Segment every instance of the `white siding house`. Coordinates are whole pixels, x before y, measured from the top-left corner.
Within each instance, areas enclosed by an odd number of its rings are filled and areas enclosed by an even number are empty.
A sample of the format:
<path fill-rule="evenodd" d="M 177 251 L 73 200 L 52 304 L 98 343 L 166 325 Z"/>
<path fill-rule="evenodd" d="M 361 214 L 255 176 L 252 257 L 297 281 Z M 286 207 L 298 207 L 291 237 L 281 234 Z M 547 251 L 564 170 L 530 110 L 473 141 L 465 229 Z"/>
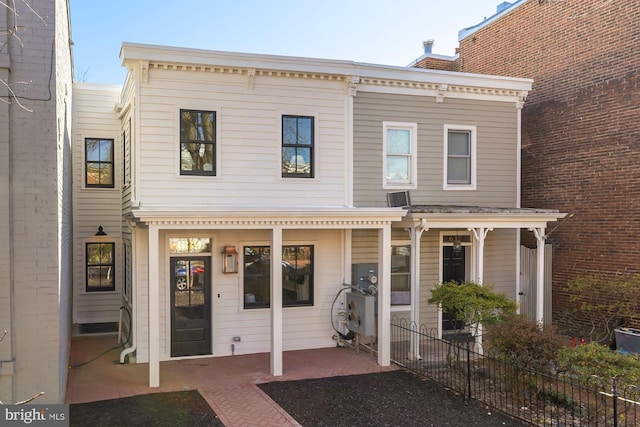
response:
<path fill-rule="evenodd" d="M 547 222 L 562 216 L 556 212 L 519 209 L 519 110 L 532 81 L 360 64 L 352 62 L 210 51 L 123 43 L 120 59 L 129 72 L 121 90 L 77 85 L 75 147 L 84 150 L 75 156 L 77 179 L 95 179 L 90 189 L 78 184 L 74 322 L 81 323 L 113 322 L 121 318 L 120 306 L 128 308 L 123 327 L 131 330 L 131 339 L 121 357 L 135 353 L 136 362 L 149 363 L 149 385 L 159 385 L 160 360 L 271 352 L 271 374 L 283 373 L 282 351 L 335 346 L 336 316 L 347 309 L 340 293 L 361 280 L 352 271 L 362 264 L 375 265 L 378 304 L 376 329 L 379 364 L 389 364 L 391 310 L 432 323 L 442 322 L 435 307 L 426 308 L 427 291 L 419 292 L 419 283 L 442 281 L 442 246 L 451 246 L 451 232 L 462 237 L 468 255 L 464 269 L 468 279 L 490 279 L 515 296 L 517 285 L 517 228 L 532 227 L 542 233 Z M 397 244 L 409 248 L 412 259 L 403 306 L 393 308 L 391 286 Z M 468 169 L 460 169 L 458 160 L 448 162 L 446 135 L 450 128 L 469 139 Z M 420 205 L 389 206 L 387 194 L 408 189 Z M 112 155 L 95 160 L 87 147 L 105 143 Z M 406 176 L 394 175 L 400 164 L 411 165 Z M 94 236 L 97 225 L 102 225 L 106 235 Z M 398 147 L 410 147 L 408 152 L 394 153 Z M 90 213 L 91 206 L 101 206 L 100 213 Z M 493 266 L 483 274 L 483 264 Z"/>

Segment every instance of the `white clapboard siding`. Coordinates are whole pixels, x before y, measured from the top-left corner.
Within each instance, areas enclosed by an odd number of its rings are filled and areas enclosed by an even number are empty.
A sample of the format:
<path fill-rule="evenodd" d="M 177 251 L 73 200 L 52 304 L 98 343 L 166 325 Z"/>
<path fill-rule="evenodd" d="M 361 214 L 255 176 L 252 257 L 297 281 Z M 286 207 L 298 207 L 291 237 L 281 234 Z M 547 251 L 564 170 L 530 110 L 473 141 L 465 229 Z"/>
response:
<path fill-rule="evenodd" d="M 149 205 L 188 205 L 343 206 L 345 198 L 345 145 L 346 141 L 345 120 L 346 91 L 343 82 L 286 77 L 257 76 L 253 88 L 247 88 L 246 77 L 229 74 L 160 70 L 150 70 L 148 84 L 140 85 L 140 125 L 139 158 L 136 163 L 138 170 L 138 202 Z M 217 115 L 219 155 L 216 177 L 179 176 L 179 111 L 181 109 L 215 110 Z M 314 179 L 282 179 L 280 170 L 281 118 L 283 114 L 315 116 Z"/>
<path fill-rule="evenodd" d="M 74 324 L 118 322 L 120 313 L 123 266 L 121 232 L 122 223 L 120 186 L 122 182 L 121 151 L 121 126 L 114 112 L 114 108 L 119 99 L 120 90 L 118 86 L 99 85 L 75 83 L 73 95 L 74 120 L 73 131 L 73 233 L 74 237 L 73 262 L 74 267 L 73 306 L 73 320 Z M 101 224 L 108 235 L 108 241 L 115 242 L 116 292 L 86 292 L 85 247 L 87 242 L 95 241 L 95 234 Z M 114 176 L 115 188 L 85 189 L 85 138 L 105 138 L 114 140 Z"/>

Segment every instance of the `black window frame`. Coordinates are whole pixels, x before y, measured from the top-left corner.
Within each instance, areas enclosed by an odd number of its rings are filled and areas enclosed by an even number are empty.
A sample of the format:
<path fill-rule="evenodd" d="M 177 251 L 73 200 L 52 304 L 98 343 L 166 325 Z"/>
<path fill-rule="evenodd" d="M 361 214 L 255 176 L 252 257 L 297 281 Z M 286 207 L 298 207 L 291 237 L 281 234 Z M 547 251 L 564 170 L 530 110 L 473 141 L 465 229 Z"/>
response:
<path fill-rule="evenodd" d="M 188 109 L 180 109 L 179 114 L 179 127 L 180 137 L 179 151 L 178 155 L 180 160 L 180 176 L 217 176 L 217 115 L 216 111 L 210 110 Z M 213 116 L 212 125 L 212 133 L 211 140 L 203 139 L 195 139 L 185 138 L 183 132 L 183 113 L 187 112 L 205 114 L 210 114 Z M 183 169 L 183 164 L 182 160 L 183 148 L 184 144 L 202 144 L 211 146 L 211 164 L 212 166 L 210 171 L 204 170 L 193 170 Z"/>
<path fill-rule="evenodd" d="M 299 245 L 283 245 L 282 274 L 282 290 L 283 294 L 282 301 L 282 307 L 314 307 L 314 245 L 301 244 Z M 270 246 L 248 245 L 243 247 L 242 255 L 243 275 L 243 292 L 244 297 L 243 309 L 249 309 L 270 308 L 270 294 L 271 290 L 270 279 Z M 299 254 L 300 248 L 308 248 L 309 254 L 309 262 L 308 269 L 297 268 L 298 262 L 290 263 L 286 260 L 291 258 L 284 253 L 294 251 Z M 308 278 L 308 297 L 304 299 L 292 299 L 287 297 L 294 291 L 285 286 L 285 282 L 304 284 L 305 277 Z M 252 289 L 254 293 L 247 292 L 247 281 L 250 278 L 258 281 L 259 285 L 263 291 L 256 296 L 256 288 Z M 255 301 L 248 300 L 247 294 L 253 295 Z M 248 257 L 247 252 L 248 248 L 254 252 Z M 254 268 L 253 273 L 249 268 Z"/>
<path fill-rule="evenodd" d="M 116 264 L 115 253 L 116 243 L 112 241 L 106 242 L 86 242 L 85 247 L 85 289 L 87 293 L 104 292 L 111 292 L 115 291 L 116 285 Z M 102 286 L 102 277 L 99 278 L 100 286 L 89 286 L 90 280 L 96 280 L 90 277 L 90 269 L 97 268 L 110 268 L 111 284 L 108 286 Z M 100 245 L 101 247 L 100 251 L 102 254 L 102 247 L 110 246 L 110 255 L 111 263 L 101 261 L 97 262 L 90 262 L 90 246 Z"/>
<path fill-rule="evenodd" d="M 85 188 L 115 188 L 115 175 L 114 162 L 115 140 L 112 138 L 99 138 L 89 137 L 85 139 Z M 97 160 L 89 159 L 89 141 L 96 141 L 99 145 L 103 142 L 108 142 L 111 144 L 110 155 L 110 159 L 103 160 L 99 155 Z M 95 184 L 89 182 L 89 178 L 90 164 L 96 164 L 99 171 L 98 176 L 99 183 Z M 102 183 L 100 178 L 102 177 L 101 169 L 107 165 L 110 165 L 111 175 L 109 183 Z M 99 154 L 101 151 L 99 148 L 98 150 Z"/>
<path fill-rule="evenodd" d="M 281 122 L 281 159 L 282 167 L 281 176 L 284 178 L 313 178 L 315 171 L 314 159 L 315 143 L 315 116 L 291 115 L 282 115 Z M 289 159 L 297 157 L 299 150 L 309 150 L 309 172 L 299 172 L 296 164 L 292 173 L 286 170 L 291 164 Z M 286 131 L 285 120 L 296 119 L 295 142 L 286 142 Z M 299 130 L 300 128 L 300 120 L 310 120 L 310 128 L 309 143 L 303 143 Z"/>

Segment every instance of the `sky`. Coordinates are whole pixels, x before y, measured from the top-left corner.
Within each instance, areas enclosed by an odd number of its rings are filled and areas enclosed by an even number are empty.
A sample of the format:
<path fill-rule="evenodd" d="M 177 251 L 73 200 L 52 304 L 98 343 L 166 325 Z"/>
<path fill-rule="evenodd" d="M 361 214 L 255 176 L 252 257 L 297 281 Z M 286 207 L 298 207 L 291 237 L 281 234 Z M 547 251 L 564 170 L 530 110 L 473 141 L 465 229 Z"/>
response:
<path fill-rule="evenodd" d="M 120 65 L 119 54 L 122 42 L 138 43 L 224 51 L 332 59 L 387 65 L 406 66 L 423 54 L 422 41 L 434 39 L 433 53 L 452 57 L 458 44 L 458 31 L 475 25 L 496 12 L 496 6 L 504 0 L 185 0 L 178 1 L 159 0 L 70 0 L 74 71 L 76 81 L 113 84 L 123 84 L 127 70 Z"/>

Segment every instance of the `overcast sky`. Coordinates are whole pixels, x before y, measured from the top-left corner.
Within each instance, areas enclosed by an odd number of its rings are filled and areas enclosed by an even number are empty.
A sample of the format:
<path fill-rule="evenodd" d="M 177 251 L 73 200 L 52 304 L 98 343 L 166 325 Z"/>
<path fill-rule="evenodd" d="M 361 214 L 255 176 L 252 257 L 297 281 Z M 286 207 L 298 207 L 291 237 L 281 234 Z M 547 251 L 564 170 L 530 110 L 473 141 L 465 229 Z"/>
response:
<path fill-rule="evenodd" d="M 422 40 L 435 40 L 433 53 L 452 56 L 458 44 L 458 31 L 475 25 L 495 13 L 500 0 L 316 0 L 185 0 L 177 1 L 125 0 L 93 1 L 88 0 L 70 0 L 75 77 L 79 80 L 98 83 L 123 84 L 126 69 L 120 65 L 119 52 L 122 41 L 140 43 L 239 52 L 297 56 L 358 61 L 379 64 L 405 66 L 423 54 Z"/>

